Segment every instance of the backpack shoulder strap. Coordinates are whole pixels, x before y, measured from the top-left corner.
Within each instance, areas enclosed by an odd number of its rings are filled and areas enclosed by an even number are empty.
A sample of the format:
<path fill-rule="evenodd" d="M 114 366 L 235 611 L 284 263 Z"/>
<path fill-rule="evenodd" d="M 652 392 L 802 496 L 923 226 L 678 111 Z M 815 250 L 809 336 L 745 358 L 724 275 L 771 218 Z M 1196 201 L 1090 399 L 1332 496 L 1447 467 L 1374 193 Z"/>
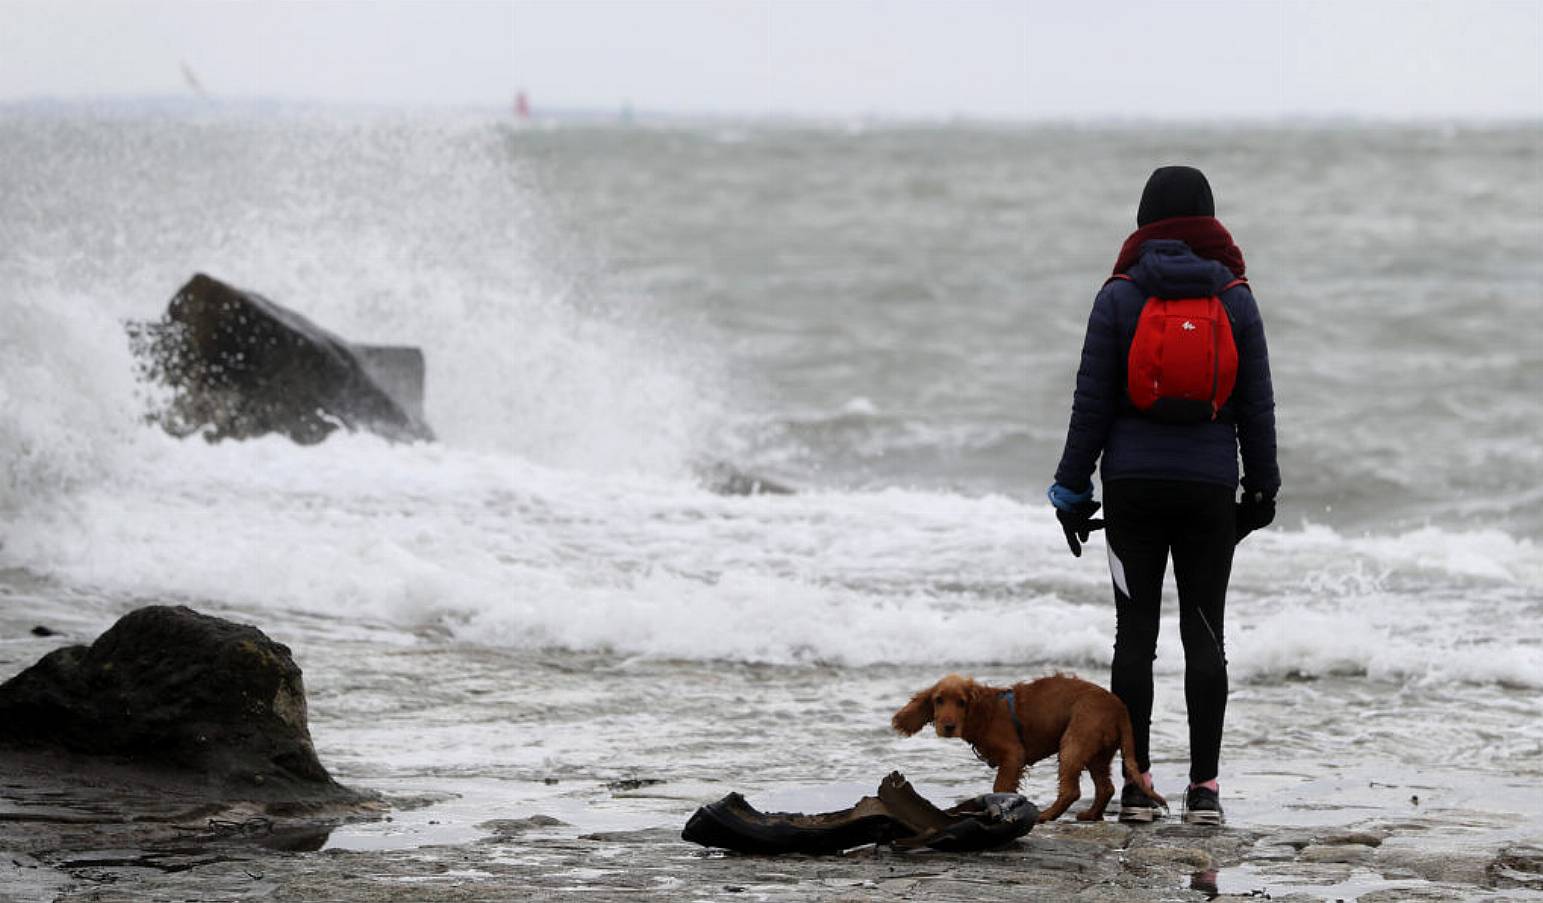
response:
<path fill-rule="evenodd" d="M 1101 290 L 1116 282 L 1124 282 L 1132 284 L 1134 286 L 1150 299 L 1150 295 L 1134 278 L 1127 274 L 1123 273 L 1116 273 L 1107 278 L 1101 287 Z"/>
<path fill-rule="evenodd" d="M 1239 286 L 1250 287 L 1247 279 L 1243 277 L 1237 277 L 1228 282 L 1216 292 L 1217 302 L 1221 302 L 1221 296 L 1231 289 Z M 1220 303 L 1227 317 L 1229 326 L 1236 330 L 1236 320 L 1233 311 L 1224 303 Z"/>

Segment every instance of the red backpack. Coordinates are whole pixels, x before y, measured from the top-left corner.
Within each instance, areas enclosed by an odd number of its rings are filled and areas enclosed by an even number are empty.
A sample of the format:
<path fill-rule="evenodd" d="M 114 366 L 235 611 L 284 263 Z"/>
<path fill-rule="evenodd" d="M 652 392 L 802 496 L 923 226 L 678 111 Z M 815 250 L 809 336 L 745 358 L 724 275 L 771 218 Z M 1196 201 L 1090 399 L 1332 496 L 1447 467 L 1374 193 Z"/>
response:
<path fill-rule="evenodd" d="M 1208 297 L 1167 299 L 1151 296 L 1146 301 L 1138 321 L 1128 357 L 1127 380 L 1128 395 L 1137 410 L 1156 420 L 1178 423 L 1212 421 L 1231 395 L 1237 378 L 1238 356 L 1230 321 L 1219 295 L 1235 286 L 1248 284 L 1241 277 L 1226 284 L 1215 294 Z M 1135 282 L 1128 275 L 1118 274 L 1112 278 Z"/>

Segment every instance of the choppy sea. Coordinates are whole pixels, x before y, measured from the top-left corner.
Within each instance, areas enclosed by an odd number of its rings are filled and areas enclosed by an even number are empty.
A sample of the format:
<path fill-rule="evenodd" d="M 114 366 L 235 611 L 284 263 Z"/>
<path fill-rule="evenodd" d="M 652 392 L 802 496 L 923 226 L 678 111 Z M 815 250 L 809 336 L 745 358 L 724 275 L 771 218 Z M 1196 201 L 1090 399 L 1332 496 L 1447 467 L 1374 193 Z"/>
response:
<path fill-rule="evenodd" d="M 71 107 L 0 107 L 0 680 L 61 642 L 28 634 L 39 623 L 86 642 L 133 606 L 169 601 L 252 622 L 292 648 L 305 673 L 318 751 L 342 780 L 439 805 L 334 836 L 336 845 L 385 846 L 474 834 L 477 820 L 549 812 L 582 829 L 680 823 L 699 802 L 739 789 L 761 805 L 845 807 L 896 767 L 943 799 L 988 790 L 991 776 L 959 743 L 892 735 L 887 718 L 913 692 L 952 670 L 1003 683 L 1065 669 L 1105 682 L 1115 626 L 1101 537 L 1081 559 L 1070 557 L 1043 495 L 1061 448 L 1085 319 L 1153 166 L 1186 161 L 1209 173 L 1222 217 L 1244 249 L 1272 351 L 1284 485 L 1277 524 L 1240 546 L 1228 602 L 1227 645 L 1233 680 L 1221 781 L 1233 822 L 1286 825 L 1420 817 L 1466 837 L 1543 831 L 1543 127 L 1001 127 L 686 123 L 517 125 L 491 114 Z M 428 356 L 427 415 L 441 442 L 406 446 L 349 434 L 306 448 L 277 437 L 219 444 L 170 438 L 144 422 L 159 392 L 136 382 L 122 322 L 155 316 L 196 270 L 258 291 L 354 341 L 419 344 Z M 1178 794 L 1188 768 L 1180 649 L 1171 586 L 1160 645 L 1154 741 L 1158 785 Z M 797 487 L 795 496 L 724 497 L 704 489 L 701 471 L 719 462 Z M 1031 796 L 1051 793 L 1052 768 L 1026 782 Z"/>

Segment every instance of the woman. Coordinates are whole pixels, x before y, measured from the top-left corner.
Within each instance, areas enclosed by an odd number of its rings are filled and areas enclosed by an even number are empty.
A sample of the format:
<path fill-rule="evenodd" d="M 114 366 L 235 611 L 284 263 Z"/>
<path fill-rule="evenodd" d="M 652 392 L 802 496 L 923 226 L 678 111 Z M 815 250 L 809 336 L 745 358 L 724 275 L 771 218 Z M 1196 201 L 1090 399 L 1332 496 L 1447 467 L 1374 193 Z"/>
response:
<path fill-rule="evenodd" d="M 1049 494 L 1074 555 L 1099 524 L 1091 477 L 1096 463 L 1103 483 L 1109 558 L 1118 619 L 1110 688 L 1130 710 L 1143 786 L 1127 783 L 1121 795 L 1121 821 L 1151 821 L 1156 807 L 1145 791 L 1151 784 L 1149 738 L 1162 582 L 1171 553 L 1179 600 L 1190 745 L 1190 781 L 1185 800 L 1186 823 L 1222 824 L 1218 762 L 1228 688 L 1223 640 L 1225 598 L 1234 546 L 1245 534 L 1272 522 L 1280 479 L 1276 459 L 1274 404 L 1262 319 L 1245 277 L 1244 257 L 1215 215 L 1212 193 L 1204 174 L 1192 167 L 1170 166 L 1154 170 L 1144 189 L 1137 215 L 1138 229 L 1123 244 L 1112 276 L 1094 300 L 1082 352 L 1066 445 Z M 1207 381 L 1198 398 L 1163 384 L 1165 376 L 1204 367 Z M 1241 451 L 1243 499 L 1235 503 Z M 1197 335 L 1192 358 L 1178 358 Z M 1162 316 L 1175 311 L 1196 312 L 1200 316 Z"/>

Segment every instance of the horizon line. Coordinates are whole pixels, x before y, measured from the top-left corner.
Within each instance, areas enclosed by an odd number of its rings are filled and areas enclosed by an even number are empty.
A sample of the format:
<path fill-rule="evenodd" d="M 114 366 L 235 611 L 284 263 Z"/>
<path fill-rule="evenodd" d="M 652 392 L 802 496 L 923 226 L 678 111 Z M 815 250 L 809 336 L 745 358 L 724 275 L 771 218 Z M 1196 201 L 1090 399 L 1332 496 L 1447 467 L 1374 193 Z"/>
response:
<path fill-rule="evenodd" d="M 581 104 L 534 107 L 528 119 L 515 116 L 513 94 L 508 104 L 482 102 L 437 103 L 299 98 L 276 95 L 191 95 L 179 92 L 152 92 L 139 94 L 57 95 L 42 94 L 0 98 L 0 110 L 148 106 L 167 111 L 235 112 L 260 108 L 268 112 L 297 111 L 329 111 L 363 113 L 474 113 L 505 116 L 512 121 L 604 124 L 690 122 L 750 124 L 871 125 L 949 125 L 1012 126 L 1039 125 L 1246 125 L 1297 124 L 1320 125 L 1353 124 L 1381 126 L 1428 125 L 1543 126 L 1543 113 L 1372 113 L 1356 111 L 1318 112 L 1307 111 L 1201 114 L 1032 113 L 1006 114 L 969 112 L 897 113 L 886 111 L 842 112 L 806 112 L 773 109 L 758 111 L 637 107 L 625 102 L 611 107 Z"/>

